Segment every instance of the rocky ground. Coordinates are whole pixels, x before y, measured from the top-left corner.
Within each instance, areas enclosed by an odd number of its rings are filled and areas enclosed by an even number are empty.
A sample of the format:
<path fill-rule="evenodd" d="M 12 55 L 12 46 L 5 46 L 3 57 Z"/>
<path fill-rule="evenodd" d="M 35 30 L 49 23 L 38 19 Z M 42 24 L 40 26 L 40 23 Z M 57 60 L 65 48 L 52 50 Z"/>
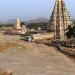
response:
<path fill-rule="evenodd" d="M 5 69 L 11 70 L 13 74 L 14 75 L 75 75 L 75 63 L 72 61 L 66 56 L 55 49 L 54 47 L 45 45 L 44 44 L 30 43 L 20 40 L 10 40 L 10 38 L 6 38 L 6 39 L 0 41 L 0 52 L 1 50 L 0 55 L 0 68 Z"/>

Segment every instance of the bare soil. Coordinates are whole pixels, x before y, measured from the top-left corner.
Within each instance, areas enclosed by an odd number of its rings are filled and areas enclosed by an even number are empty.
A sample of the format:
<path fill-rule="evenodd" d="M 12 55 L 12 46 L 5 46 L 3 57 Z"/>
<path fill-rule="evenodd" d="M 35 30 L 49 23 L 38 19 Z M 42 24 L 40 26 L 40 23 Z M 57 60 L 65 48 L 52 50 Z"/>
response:
<path fill-rule="evenodd" d="M 31 43 L 20 40 L 16 40 L 6 39 L 2 41 L 1 39 L 0 46 L 0 68 L 5 69 L 11 70 L 13 74 L 14 75 L 75 75 L 75 63 L 72 61 L 66 56 L 55 49 L 54 47 L 45 45 L 40 43 L 40 44 L 35 43 Z"/>

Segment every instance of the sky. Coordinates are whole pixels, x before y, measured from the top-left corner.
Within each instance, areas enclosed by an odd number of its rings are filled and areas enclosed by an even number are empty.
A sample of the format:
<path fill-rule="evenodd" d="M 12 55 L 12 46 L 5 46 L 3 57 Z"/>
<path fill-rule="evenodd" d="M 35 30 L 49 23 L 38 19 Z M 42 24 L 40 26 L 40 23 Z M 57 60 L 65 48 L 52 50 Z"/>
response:
<path fill-rule="evenodd" d="M 34 19 L 39 17 L 43 17 L 50 18 L 51 13 L 53 9 L 55 2 L 55 0 L 1 0 L 0 3 L 0 20 L 5 20 L 3 21 L 10 19 L 14 19 L 18 17 L 19 18 L 22 20 L 27 20 Z M 67 8 L 72 19 L 75 19 L 75 0 L 64 0 Z"/>

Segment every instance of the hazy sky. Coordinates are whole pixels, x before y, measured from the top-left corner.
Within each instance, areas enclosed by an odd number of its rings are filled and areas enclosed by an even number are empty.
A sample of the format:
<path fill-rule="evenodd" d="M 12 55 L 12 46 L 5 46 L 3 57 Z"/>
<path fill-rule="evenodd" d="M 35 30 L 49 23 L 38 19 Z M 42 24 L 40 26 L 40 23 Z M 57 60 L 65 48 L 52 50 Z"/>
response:
<path fill-rule="evenodd" d="M 55 2 L 55 0 L 1 0 L 0 3 L 0 20 L 4 20 L 13 19 L 17 17 L 18 17 L 25 20 L 32 19 L 39 17 L 45 17 L 49 18 L 53 9 Z M 68 8 L 69 13 L 73 19 L 74 17 L 75 19 L 75 0 L 64 0 L 66 4 L 67 10 Z"/>

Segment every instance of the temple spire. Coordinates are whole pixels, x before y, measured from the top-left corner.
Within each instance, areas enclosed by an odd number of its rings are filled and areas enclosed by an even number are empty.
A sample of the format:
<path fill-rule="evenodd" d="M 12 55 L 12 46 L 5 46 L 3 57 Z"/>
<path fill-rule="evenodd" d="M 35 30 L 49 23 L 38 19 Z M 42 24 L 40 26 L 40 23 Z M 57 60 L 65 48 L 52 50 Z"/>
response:
<path fill-rule="evenodd" d="M 15 29 L 21 29 L 20 21 L 18 17 L 16 20 Z"/>
<path fill-rule="evenodd" d="M 55 4 L 51 17 L 48 25 L 48 29 L 49 31 L 53 31 L 56 39 L 64 39 L 65 37 L 65 31 L 69 24 L 70 26 L 72 23 L 68 12 L 65 5 L 64 0 L 56 0 Z"/>

